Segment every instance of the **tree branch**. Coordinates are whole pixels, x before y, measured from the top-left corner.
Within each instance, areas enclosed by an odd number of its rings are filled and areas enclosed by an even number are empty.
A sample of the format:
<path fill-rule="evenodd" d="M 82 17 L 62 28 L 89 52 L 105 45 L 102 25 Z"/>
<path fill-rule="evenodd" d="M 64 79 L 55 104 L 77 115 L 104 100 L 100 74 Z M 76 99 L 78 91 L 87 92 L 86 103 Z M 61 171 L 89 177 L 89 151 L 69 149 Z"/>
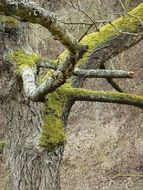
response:
<path fill-rule="evenodd" d="M 87 26 L 93 25 L 93 22 L 69 22 L 59 21 L 62 23 L 66 25 L 89 25 Z M 112 21 L 110 20 L 96 20 L 98 21 L 94 21 L 94 23 L 101 23 L 99 24 L 103 23 L 107 23 Z"/>
<path fill-rule="evenodd" d="M 100 65 L 106 62 L 113 57 L 126 50 L 135 45 L 140 41 L 143 39 L 143 34 L 140 33 L 143 31 L 142 20 L 143 22 L 143 3 L 140 4 L 140 5 L 126 15 L 122 17 L 118 18 L 113 21 L 112 20 L 112 25 L 108 24 L 102 27 L 99 32 L 95 32 L 87 35 L 82 39 L 80 43 L 83 44 L 87 44 L 89 48 L 87 52 L 80 61 L 78 61 L 77 65 L 78 65 L 85 68 L 91 68 L 96 69 L 100 67 Z M 116 29 L 117 27 L 120 31 L 119 33 Z"/>
<path fill-rule="evenodd" d="M 21 75 L 23 79 L 24 87 L 26 94 L 31 100 L 36 101 L 43 101 L 48 93 L 52 92 L 57 88 L 66 82 L 66 79 L 69 78 L 72 72 L 77 61 L 80 57 L 80 55 L 76 55 L 69 52 L 68 53 L 64 62 L 59 65 L 57 69 L 52 75 L 45 79 L 45 81 L 38 87 L 36 87 L 35 82 L 35 70 L 36 64 L 39 60 L 38 56 L 36 54 L 29 52 L 24 49 L 18 49 L 9 55 L 10 62 L 11 61 L 12 61 L 16 62 L 19 72 Z"/>
<path fill-rule="evenodd" d="M 96 70 L 90 69 L 83 69 L 75 68 L 71 74 L 72 75 L 80 77 L 89 78 L 109 78 L 107 79 L 114 78 L 134 78 L 135 74 L 133 71 L 117 70 L 101 69 Z M 42 65 L 41 62 L 38 66 L 38 67 L 56 70 L 57 68 L 57 66 L 47 63 L 43 63 Z"/>
<path fill-rule="evenodd" d="M 114 27 L 110 24 L 106 25 L 100 29 L 100 32 L 96 32 L 85 36 L 80 43 L 84 45 L 86 43 L 89 47 L 88 51 L 84 54 L 88 47 L 84 47 L 78 43 L 76 39 L 71 36 L 68 32 L 57 20 L 55 16 L 51 13 L 39 7 L 35 4 L 31 2 L 25 0 L 21 1 L 11 0 L 0 0 L 0 12 L 12 16 L 16 16 L 24 22 L 28 22 L 40 24 L 46 28 L 66 46 L 70 52 L 62 54 L 56 62 L 61 63 L 58 68 L 51 77 L 50 77 L 37 88 L 32 100 L 37 101 L 45 96 L 66 82 L 66 79 L 70 77 L 76 63 L 78 66 L 89 67 L 96 66 L 93 68 L 99 68 L 100 64 L 105 62 L 114 56 L 131 47 L 143 39 L 143 35 L 131 35 L 131 33 L 137 33 L 143 31 L 143 27 L 141 21 L 139 20 L 143 20 L 143 2 L 139 6 L 129 13 L 129 15 L 117 19 L 112 22 Z M 120 33 L 115 29 L 118 28 L 123 33 Z"/>
<path fill-rule="evenodd" d="M 34 69 L 33 69 L 29 67 L 25 68 L 21 71 L 22 81 L 23 79 L 23 85 L 24 91 L 27 97 L 34 101 L 36 101 L 37 99 L 36 97 L 38 96 L 38 99 L 38 101 L 43 102 L 44 102 L 49 98 L 47 98 L 44 96 L 39 96 L 38 95 L 39 93 L 39 89 L 37 85 L 36 86 L 35 74 L 36 74 Z"/>
<path fill-rule="evenodd" d="M 88 70 L 75 68 L 72 74 L 79 77 L 92 78 L 133 78 L 134 76 L 134 72 L 130 71 L 116 70 L 101 70 L 103 69 L 99 70 Z"/>
<path fill-rule="evenodd" d="M 139 106 L 142 108 L 143 108 L 143 96 L 134 95 L 126 93 L 113 92 L 103 91 L 95 91 L 79 88 L 74 88 L 68 91 L 69 95 L 76 101 L 87 101 L 104 102 L 114 103 L 123 104 Z"/>
<path fill-rule="evenodd" d="M 16 1 L 18 0 L 0 0 L 0 12 L 8 16 L 16 16 L 18 20 L 22 21 L 23 22 L 29 22 L 39 24 L 43 26 L 49 30 L 51 32 L 55 39 L 60 41 L 61 43 L 67 47 L 67 49 L 73 53 L 78 52 L 80 51 L 82 46 L 78 43 L 78 42 L 68 31 L 57 19 L 55 15 L 49 11 L 44 9 L 40 7 L 35 3 L 30 1 L 22 0 Z"/>
<path fill-rule="evenodd" d="M 124 92 L 116 82 L 111 78 L 106 78 L 107 82 L 116 90 L 119 92 Z M 103 64 L 101 64 L 100 68 L 102 69 L 106 69 L 104 62 Z"/>
<path fill-rule="evenodd" d="M 107 82 L 116 90 L 119 92 L 124 92 L 121 87 L 116 83 L 118 82 L 116 82 L 111 78 L 106 78 Z"/>

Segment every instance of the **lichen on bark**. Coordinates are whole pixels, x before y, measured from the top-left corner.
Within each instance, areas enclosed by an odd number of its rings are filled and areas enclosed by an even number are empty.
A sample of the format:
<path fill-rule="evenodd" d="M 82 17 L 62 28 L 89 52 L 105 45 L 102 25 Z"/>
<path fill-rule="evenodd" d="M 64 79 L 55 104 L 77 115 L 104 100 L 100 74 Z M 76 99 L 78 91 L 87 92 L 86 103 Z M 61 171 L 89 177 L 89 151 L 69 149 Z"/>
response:
<path fill-rule="evenodd" d="M 19 49 L 9 54 L 9 56 L 8 56 L 10 60 L 14 61 L 16 64 L 17 71 L 20 73 L 21 71 L 22 70 L 26 68 L 27 67 L 36 68 L 36 63 L 39 61 L 40 57 L 35 53 L 25 53 L 27 52 L 23 49 Z"/>

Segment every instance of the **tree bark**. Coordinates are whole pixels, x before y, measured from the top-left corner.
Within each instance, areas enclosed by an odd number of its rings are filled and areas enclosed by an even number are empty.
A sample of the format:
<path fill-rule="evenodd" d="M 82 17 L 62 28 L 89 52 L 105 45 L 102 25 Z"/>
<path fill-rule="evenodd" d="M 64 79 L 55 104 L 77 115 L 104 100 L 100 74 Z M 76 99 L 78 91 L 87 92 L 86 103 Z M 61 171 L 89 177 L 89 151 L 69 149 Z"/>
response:
<path fill-rule="evenodd" d="M 24 28 L 26 29 L 27 25 L 19 25 L 15 20 L 5 17 L 0 25 L 0 31 L 1 33 L 0 40 L 0 105 L 1 111 L 5 117 L 4 121 L 6 128 L 6 146 L 5 150 L 6 166 L 6 188 L 10 190 L 59 190 L 60 188 L 59 168 L 61 159 L 63 152 L 64 147 L 62 144 L 52 151 L 49 151 L 46 149 L 38 146 L 39 142 L 38 140 L 41 134 L 43 123 L 43 103 L 35 103 L 29 100 L 24 94 L 22 87 L 22 80 L 17 74 L 16 70 L 15 65 L 7 61 L 5 56 L 10 50 L 25 46 L 28 42 L 25 35 Z M 70 105 L 71 104 L 67 103 L 64 108 L 59 119 L 61 120 L 63 125 L 65 125 L 69 111 Z"/>
<path fill-rule="evenodd" d="M 5 55 L 12 49 L 24 47 L 28 42 L 25 36 L 24 29 L 27 26 L 24 24 L 20 25 L 15 21 L 12 20 L 7 22 L 1 23 L 0 32 L 2 33 L 0 41 L 1 61 L 1 70 L 0 81 L 1 85 L 0 96 L 0 106 L 5 116 L 5 120 L 7 131 L 6 139 L 7 141 L 7 146 L 5 152 L 7 160 L 7 189 L 14 190 L 59 190 L 60 188 L 59 169 L 60 163 L 64 148 L 64 142 L 57 142 L 56 148 L 52 151 L 46 148 L 47 146 L 52 146 L 49 142 L 50 137 L 44 136 L 48 129 L 43 120 L 43 103 L 35 103 L 29 100 L 25 95 L 22 89 L 22 79 L 17 75 L 15 65 L 7 61 Z M 130 35 L 126 33 L 120 34 L 109 24 L 102 29 L 99 33 L 94 33 L 85 37 L 80 43 L 89 45 L 89 50 L 82 59 L 78 61 L 78 65 L 90 66 L 96 62 L 96 67 L 98 68 L 100 64 L 108 60 L 119 53 L 134 45 L 142 39 L 142 36 Z M 58 122 L 59 127 L 65 127 L 68 115 L 73 102 L 70 98 L 64 97 L 64 92 L 62 89 L 52 93 L 51 100 L 56 103 L 54 104 L 48 102 L 47 114 L 48 112 L 48 125 L 55 128 Z M 134 29 L 129 28 L 129 32 L 134 33 L 141 32 L 142 28 L 140 20 L 134 18 L 131 24 L 135 24 Z M 63 64 L 62 68 L 58 68 L 66 73 L 66 69 L 67 64 Z M 119 27 L 124 18 L 117 20 L 117 27 Z M 142 17 L 141 9 L 143 5 L 140 6 L 135 13 L 139 11 Z M 128 15 L 124 20 L 127 21 L 130 19 Z M 78 59 L 74 58 L 74 66 Z M 40 144 L 44 147 L 42 149 L 39 145 L 39 139 L 40 139 Z M 104 36 L 106 30 L 109 32 Z M 73 68 L 71 69 L 68 73 L 72 72 Z M 124 24 L 128 25 L 128 21 Z M 43 135 L 43 139 L 39 136 Z M 52 122 L 50 124 L 50 117 Z M 47 94 L 47 90 L 46 92 L 43 94 Z M 82 96 L 80 98 L 86 98 Z M 43 125 L 45 131 L 43 131 Z M 54 91 L 55 88 L 51 89 Z M 124 42 L 126 43 L 119 43 Z"/>

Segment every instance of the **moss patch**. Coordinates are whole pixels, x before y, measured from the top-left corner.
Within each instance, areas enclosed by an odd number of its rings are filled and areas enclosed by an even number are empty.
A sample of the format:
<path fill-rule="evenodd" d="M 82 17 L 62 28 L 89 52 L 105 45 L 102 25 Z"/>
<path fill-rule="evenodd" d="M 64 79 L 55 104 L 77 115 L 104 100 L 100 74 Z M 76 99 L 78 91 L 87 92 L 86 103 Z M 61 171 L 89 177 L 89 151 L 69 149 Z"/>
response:
<path fill-rule="evenodd" d="M 141 26 L 141 21 L 143 21 L 143 3 L 140 4 L 140 5 L 133 10 L 129 12 L 129 14 L 125 16 L 123 16 L 112 21 L 112 26 L 111 24 L 107 24 L 101 28 L 99 32 L 95 32 L 87 35 L 82 39 L 80 43 L 83 45 L 88 45 L 89 49 L 88 50 L 84 55 L 82 59 L 81 59 L 77 62 L 77 66 L 82 65 L 83 65 L 86 63 L 90 56 L 97 47 L 109 41 L 114 37 L 121 35 L 120 31 L 121 32 L 129 32 L 131 33 L 137 30 L 140 24 Z M 67 51 L 65 51 L 60 55 L 59 60 L 59 62 L 62 62 L 65 58 L 67 55 Z"/>
<path fill-rule="evenodd" d="M 44 119 L 43 117 L 44 123 L 42 129 L 42 133 L 40 138 L 39 141 L 39 145 L 44 147 L 47 149 L 51 150 L 55 148 L 59 145 L 64 143 L 66 139 L 66 136 L 64 128 L 64 123 L 62 119 L 62 114 L 63 114 L 66 101 L 66 95 L 63 94 L 63 90 L 60 88 L 58 89 L 52 93 L 51 92 L 48 96 L 49 100 L 45 103 L 45 110 Z"/>
<path fill-rule="evenodd" d="M 64 122 L 62 118 L 62 115 L 65 110 L 65 106 L 67 101 L 67 97 L 69 94 L 67 93 L 69 88 L 70 88 L 70 85 L 66 83 L 53 92 L 48 94 L 48 100 L 44 105 L 45 113 L 44 111 L 43 121 L 44 123 L 43 124 L 41 136 L 39 140 L 39 145 L 51 151 L 57 147 L 61 144 L 63 144 L 66 140 L 66 135 L 64 127 Z M 44 82 L 48 77 L 52 75 L 53 70 L 49 70 L 45 77 L 43 77 L 41 81 L 41 79 L 39 79 L 40 83 Z"/>
<path fill-rule="evenodd" d="M 26 50 L 20 49 L 17 50 L 13 52 L 13 53 L 9 55 L 9 57 L 11 60 L 16 62 L 17 64 L 17 71 L 19 72 L 23 69 L 27 67 L 34 67 L 32 68 L 36 67 L 36 63 L 41 59 L 39 57 L 36 53 L 28 54 L 24 51 Z"/>
<path fill-rule="evenodd" d="M 81 40 L 81 44 L 87 44 L 89 48 L 87 53 L 84 54 L 83 59 L 81 59 L 78 63 L 78 65 L 83 64 L 85 63 L 91 54 L 96 48 L 98 46 L 107 42 L 111 40 L 112 37 L 118 36 L 122 33 L 119 32 L 132 32 L 136 31 L 139 25 L 141 25 L 141 19 L 143 22 L 143 3 L 133 10 L 134 11 L 129 12 L 129 15 L 123 16 L 114 20 L 112 23 L 112 25 L 110 24 L 108 24 L 101 28 L 99 32 L 95 32 L 91 34 L 87 35 Z"/>

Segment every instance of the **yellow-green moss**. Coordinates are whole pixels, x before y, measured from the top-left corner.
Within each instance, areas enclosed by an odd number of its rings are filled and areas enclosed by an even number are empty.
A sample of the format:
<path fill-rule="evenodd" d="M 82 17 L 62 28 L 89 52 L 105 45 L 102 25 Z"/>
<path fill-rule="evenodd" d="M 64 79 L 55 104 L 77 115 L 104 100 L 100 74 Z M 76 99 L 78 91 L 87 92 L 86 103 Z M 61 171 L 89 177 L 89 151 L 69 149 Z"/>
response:
<path fill-rule="evenodd" d="M 62 116 L 64 109 L 66 101 L 66 95 L 64 95 L 62 90 L 60 88 L 58 89 L 52 93 L 48 94 L 48 100 L 45 104 L 45 112 L 43 120 L 44 122 L 42 129 L 42 133 L 40 138 L 39 140 L 39 144 L 44 147 L 50 150 L 65 142 L 64 141 L 66 140 L 66 136 L 64 126 L 64 124 L 62 120 Z"/>
<path fill-rule="evenodd" d="M 119 102 L 131 102 L 131 104 L 138 105 L 138 106 L 142 106 L 143 104 L 143 96 L 130 94 L 124 93 L 115 92 L 105 91 L 97 91 L 89 90 L 80 88 L 74 89 L 75 88 L 70 88 L 66 90 L 66 94 L 72 96 L 70 95 L 77 97 L 81 95 L 89 96 L 97 98 L 104 98 L 109 100 L 107 101 L 111 100 L 110 102 L 118 101 Z"/>
<path fill-rule="evenodd" d="M 9 55 L 9 58 L 17 63 L 17 71 L 19 71 L 19 72 L 23 69 L 27 67 L 31 67 L 35 68 L 36 67 L 36 63 L 41 59 L 39 57 L 36 53 L 28 54 L 24 51 L 26 50 L 20 49 L 19 49 L 15 51 Z"/>
<path fill-rule="evenodd" d="M 4 140 L 0 140 L 0 154 L 2 154 L 4 149 L 5 143 L 5 141 Z"/>
<path fill-rule="evenodd" d="M 20 22 L 16 19 L 12 17 L 8 16 L 0 15 L 0 24 L 2 24 L 9 27 L 19 27 Z"/>
<path fill-rule="evenodd" d="M 112 25 L 110 24 L 108 24 L 102 27 L 99 32 L 95 32 L 87 35 L 82 39 L 80 43 L 84 45 L 88 45 L 89 49 L 88 50 L 84 55 L 82 59 L 80 59 L 77 63 L 78 66 L 86 63 L 90 56 L 96 48 L 97 47 L 101 45 L 106 43 L 106 42 L 111 40 L 111 38 L 115 37 L 121 34 L 120 32 L 129 32 L 131 33 L 137 30 L 138 26 L 141 25 L 141 20 L 143 23 L 143 3 L 140 4 L 140 5 L 130 12 L 129 13 L 128 15 L 118 18 L 113 21 L 112 20 Z M 67 55 L 67 51 L 65 51 L 60 55 L 59 59 L 61 63 L 65 58 Z"/>
<path fill-rule="evenodd" d="M 71 87 L 70 86 L 69 84 L 64 84 L 64 85 L 60 87 L 55 91 L 51 93 L 48 94 L 48 100 L 44 105 L 45 110 L 43 118 L 43 123 L 41 136 L 39 140 L 39 145 L 49 150 L 53 150 L 55 148 L 59 145 L 64 143 L 66 140 L 66 135 L 64 127 L 64 123 L 62 119 L 62 115 L 64 111 L 66 102 L 67 102 L 67 94 L 68 96 L 67 89 Z M 40 83 L 44 82 L 48 77 L 52 74 L 53 70 L 50 70 L 42 80 L 40 80 Z"/>
<path fill-rule="evenodd" d="M 88 51 L 78 63 L 78 65 L 83 64 L 86 62 L 90 55 L 94 50 L 96 47 L 102 44 L 107 42 L 107 41 L 111 40 L 111 38 L 121 34 L 120 31 L 121 32 L 135 32 L 139 25 L 141 25 L 141 19 L 143 22 L 143 3 L 141 3 L 138 7 L 133 10 L 134 11 L 129 12 L 129 15 L 123 16 L 114 20 L 112 23 L 112 25 L 110 24 L 108 24 L 101 28 L 99 32 L 95 32 L 85 36 L 81 41 L 81 44 L 87 44 L 89 48 Z M 119 30 L 120 32 L 118 32 Z"/>

